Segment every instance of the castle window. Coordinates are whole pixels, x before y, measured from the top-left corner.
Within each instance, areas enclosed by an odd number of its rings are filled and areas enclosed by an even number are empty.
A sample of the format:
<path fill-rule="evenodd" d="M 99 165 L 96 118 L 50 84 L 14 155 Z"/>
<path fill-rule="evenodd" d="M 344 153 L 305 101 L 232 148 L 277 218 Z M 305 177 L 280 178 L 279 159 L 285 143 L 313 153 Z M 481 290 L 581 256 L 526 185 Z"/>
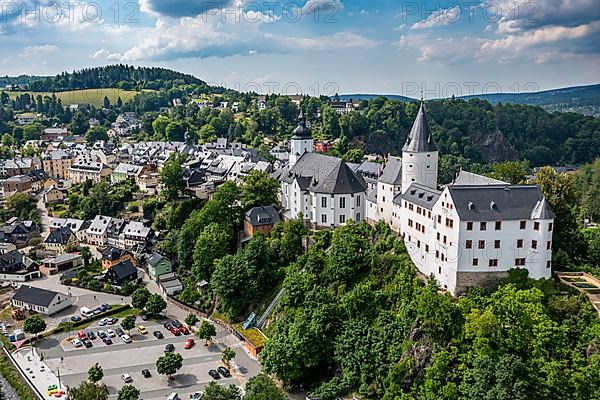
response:
<path fill-rule="evenodd" d="M 467 225 L 466 230 L 468 231 L 472 231 L 473 229 L 473 222 L 467 222 Z"/>
<path fill-rule="evenodd" d="M 522 230 L 526 229 L 527 221 L 520 221 L 520 229 Z"/>
<path fill-rule="evenodd" d="M 440 238 L 440 232 L 437 232 L 437 239 L 439 242 Z"/>
<path fill-rule="evenodd" d="M 525 266 L 526 259 L 524 258 L 519 258 L 515 259 L 515 266 Z"/>
<path fill-rule="evenodd" d="M 478 258 L 473 258 L 472 261 L 472 265 L 474 266 L 478 266 Z"/>
<path fill-rule="evenodd" d="M 360 207 L 361 205 L 361 198 L 362 197 L 358 196 L 356 198 L 356 206 Z"/>
<path fill-rule="evenodd" d="M 496 221 L 495 224 L 495 230 L 501 230 L 502 222 L 503 221 Z"/>
<path fill-rule="evenodd" d="M 551 262 L 549 259 L 546 264 L 546 268 L 549 268 L 547 269 L 551 268 Z"/>
<path fill-rule="evenodd" d="M 490 259 L 489 262 L 489 267 L 497 267 L 498 265 L 498 259 Z"/>
<path fill-rule="evenodd" d="M 478 243 L 478 249 L 485 249 L 485 240 L 479 240 Z"/>
<path fill-rule="evenodd" d="M 537 244 L 538 244 L 537 240 L 532 240 L 531 247 L 533 249 L 537 249 Z"/>
<path fill-rule="evenodd" d="M 501 241 L 499 240 L 495 240 L 494 243 L 494 248 L 499 249 L 500 247 L 500 245 Z"/>
<path fill-rule="evenodd" d="M 552 246 L 552 242 L 551 241 L 547 241 L 547 250 L 550 250 Z"/>
<path fill-rule="evenodd" d="M 540 223 L 538 222 L 534 222 L 534 230 L 539 231 L 540 229 Z"/>
<path fill-rule="evenodd" d="M 467 249 L 471 249 L 472 247 L 472 240 L 466 240 L 465 247 Z"/>
<path fill-rule="evenodd" d="M 548 224 L 548 231 L 552 231 L 553 229 L 553 224 L 552 222 Z"/>
<path fill-rule="evenodd" d="M 345 222 L 345 215 L 341 214 L 339 217 L 340 224 L 346 223 Z"/>
<path fill-rule="evenodd" d="M 517 242 L 517 248 L 523 248 L 523 239 L 518 239 Z"/>
<path fill-rule="evenodd" d="M 487 228 L 487 223 L 485 222 L 480 222 L 480 229 L 481 231 L 485 231 Z"/>
<path fill-rule="evenodd" d="M 436 250 L 436 254 L 435 257 L 438 258 L 439 258 L 440 255 L 439 250 Z"/>
<path fill-rule="evenodd" d="M 326 197 L 322 197 L 321 200 L 321 207 L 326 208 L 327 206 L 327 199 Z"/>
<path fill-rule="evenodd" d="M 438 219 L 437 217 L 438 221 L 438 223 L 442 224 L 441 223 L 442 218 L 441 215 L 438 215 Z"/>
<path fill-rule="evenodd" d="M 428 246 L 426 243 L 425 248 L 426 253 L 430 252 L 429 251 L 429 244 Z"/>
<path fill-rule="evenodd" d="M 345 197 L 340 197 L 340 199 L 339 203 L 340 209 L 344 209 L 346 204 L 345 205 L 346 201 L 345 203 Z"/>
<path fill-rule="evenodd" d="M 441 274 L 441 267 L 442 266 L 438 267 L 438 273 Z"/>

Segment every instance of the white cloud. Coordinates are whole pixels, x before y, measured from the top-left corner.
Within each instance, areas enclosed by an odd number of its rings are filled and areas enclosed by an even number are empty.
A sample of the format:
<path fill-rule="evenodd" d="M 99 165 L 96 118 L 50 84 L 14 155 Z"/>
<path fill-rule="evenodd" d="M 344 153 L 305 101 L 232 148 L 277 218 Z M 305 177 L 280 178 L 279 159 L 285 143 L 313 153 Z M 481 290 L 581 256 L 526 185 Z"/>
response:
<path fill-rule="evenodd" d="M 45 45 L 36 45 L 24 47 L 22 51 L 18 55 L 19 58 L 35 58 L 41 56 L 45 56 L 49 54 L 55 53 L 59 48 L 55 45 L 43 44 Z"/>
<path fill-rule="evenodd" d="M 107 58 L 110 54 L 110 52 L 103 48 L 89 55 L 91 56 L 88 56 L 92 59 L 100 59 Z"/>
<path fill-rule="evenodd" d="M 308 0 L 301 8 L 303 15 L 307 15 L 317 13 L 335 13 L 340 11 L 344 9 L 344 6 L 341 0 Z"/>
<path fill-rule="evenodd" d="M 456 5 L 456 6 L 450 8 L 444 9 L 440 9 L 434 12 L 425 19 L 416 23 L 411 26 L 411 29 L 429 29 L 438 26 L 448 25 L 448 24 L 457 22 L 460 18 L 461 12 L 460 6 Z"/>

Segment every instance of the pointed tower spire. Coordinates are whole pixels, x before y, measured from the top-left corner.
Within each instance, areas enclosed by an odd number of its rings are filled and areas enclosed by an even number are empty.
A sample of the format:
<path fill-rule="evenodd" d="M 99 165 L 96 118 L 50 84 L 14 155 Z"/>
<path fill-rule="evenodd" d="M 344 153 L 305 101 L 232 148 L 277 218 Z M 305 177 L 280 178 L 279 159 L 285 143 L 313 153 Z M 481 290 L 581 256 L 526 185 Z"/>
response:
<path fill-rule="evenodd" d="M 423 100 L 421 98 L 420 107 L 417 116 L 413 124 L 411 131 L 403 148 L 403 151 L 412 152 L 429 152 L 438 151 L 435 141 L 430 130 L 425 111 Z"/>
<path fill-rule="evenodd" d="M 311 131 L 307 124 L 307 120 L 301 107 L 300 112 L 298 118 L 298 125 L 293 132 L 293 137 L 291 138 L 298 138 L 302 139 L 311 138 Z"/>

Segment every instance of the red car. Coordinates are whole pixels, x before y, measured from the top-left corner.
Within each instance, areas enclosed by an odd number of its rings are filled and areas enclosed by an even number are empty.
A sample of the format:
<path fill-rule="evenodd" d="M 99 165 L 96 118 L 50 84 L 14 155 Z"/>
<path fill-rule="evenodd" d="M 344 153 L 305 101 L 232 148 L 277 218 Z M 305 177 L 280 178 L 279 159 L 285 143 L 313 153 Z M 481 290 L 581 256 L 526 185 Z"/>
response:
<path fill-rule="evenodd" d="M 177 328 L 176 327 L 172 327 L 170 330 L 172 334 L 176 336 L 180 336 L 181 335 L 181 331 Z"/>
<path fill-rule="evenodd" d="M 190 333 L 190 331 L 185 326 L 181 326 L 183 327 L 179 328 L 180 332 L 184 334 L 185 335 L 189 335 Z"/>
<path fill-rule="evenodd" d="M 195 341 L 191 338 L 187 340 L 184 347 L 185 349 L 189 349 L 193 347 L 195 345 Z"/>

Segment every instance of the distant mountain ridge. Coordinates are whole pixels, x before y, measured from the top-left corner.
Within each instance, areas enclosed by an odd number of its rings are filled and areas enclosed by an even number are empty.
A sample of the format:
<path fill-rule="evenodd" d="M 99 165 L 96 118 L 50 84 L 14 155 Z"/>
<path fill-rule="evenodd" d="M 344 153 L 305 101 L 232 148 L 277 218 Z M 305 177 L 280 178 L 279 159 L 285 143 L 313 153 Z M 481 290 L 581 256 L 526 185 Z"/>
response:
<path fill-rule="evenodd" d="M 476 98 L 485 100 L 494 105 L 499 103 L 518 104 L 539 106 L 548 111 L 575 112 L 587 115 L 600 116 L 600 84 L 593 84 L 540 91 L 536 92 L 516 93 L 502 93 L 480 94 L 456 97 L 465 100 Z M 351 100 L 369 100 L 379 97 L 385 97 L 392 100 L 405 101 L 415 101 L 417 100 L 406 96 L 398 95 L 360 94 L 344 94 L 339 96 L 341 100 L 346 101 Z"/>

